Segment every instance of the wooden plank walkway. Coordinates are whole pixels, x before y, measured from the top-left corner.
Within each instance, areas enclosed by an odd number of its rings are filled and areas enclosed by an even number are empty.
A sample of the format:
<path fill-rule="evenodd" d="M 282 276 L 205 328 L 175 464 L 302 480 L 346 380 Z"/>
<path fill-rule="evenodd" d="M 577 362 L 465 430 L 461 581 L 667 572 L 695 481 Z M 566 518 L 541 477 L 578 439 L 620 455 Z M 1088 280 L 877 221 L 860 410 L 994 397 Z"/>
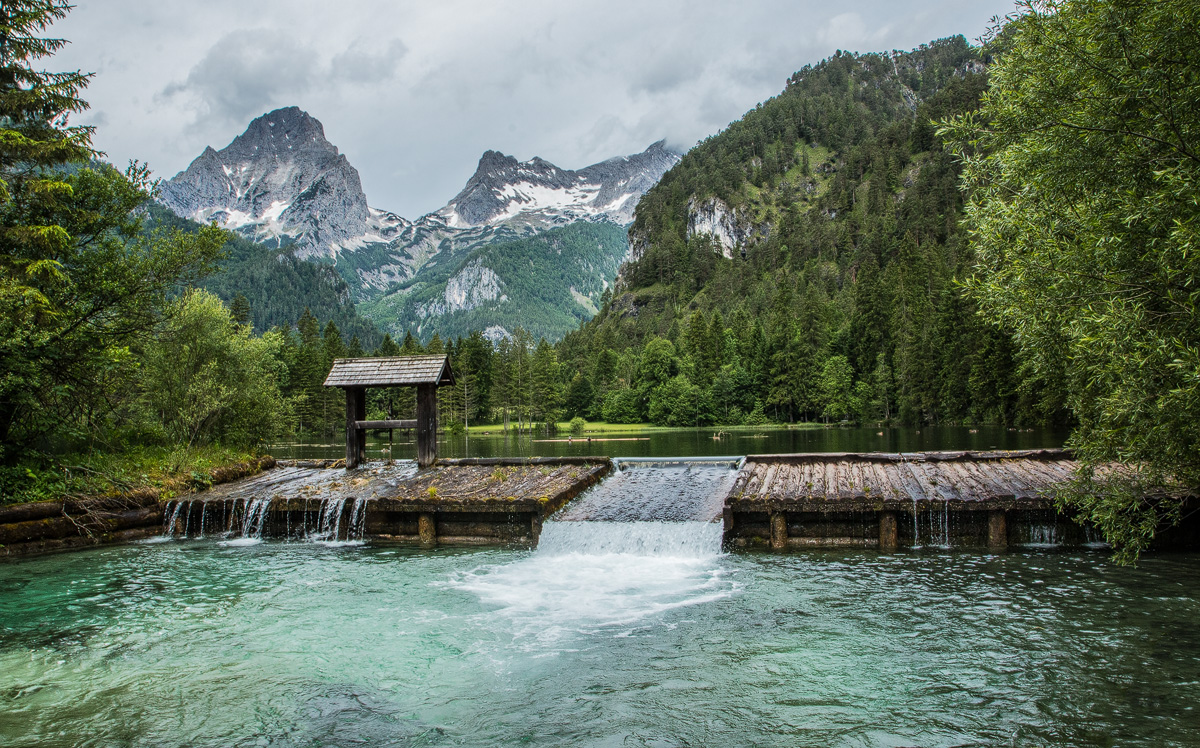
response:
<path fill-rule="evenodd" d="M 950 509 L 1040 509 L 1049 507 L 1048 492 L 1055 484 L 1069 480 L 1076 464 L 1066 450 L 1040 450 L 1032 451 L 892 453 L 827 453 L 748 456 L 727 498 L 726 506 L 744 509 L 802 511 L 862 511 L 911 510 L 914 505 L 949 504 Z"/>

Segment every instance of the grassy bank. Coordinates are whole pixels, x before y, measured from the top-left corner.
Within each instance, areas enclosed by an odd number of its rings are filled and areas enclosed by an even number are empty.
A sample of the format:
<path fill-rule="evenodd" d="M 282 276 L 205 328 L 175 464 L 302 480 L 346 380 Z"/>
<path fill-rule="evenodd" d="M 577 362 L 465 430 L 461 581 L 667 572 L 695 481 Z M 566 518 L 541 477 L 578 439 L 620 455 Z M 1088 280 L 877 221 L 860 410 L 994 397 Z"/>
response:
<path fill-rule="evenodd" d="M 112 496 L 150 490 L 156 491 L 161 499 L 168 499 L 179 493 L 207 487 L 221 474 L 258 457 L 253 451 L 214 446 L 190 448 L 141 447 L 118 453 L 95 452 L 54 456 L 41 461 L 0 468 L 0 505 L 30 502 Z"/>

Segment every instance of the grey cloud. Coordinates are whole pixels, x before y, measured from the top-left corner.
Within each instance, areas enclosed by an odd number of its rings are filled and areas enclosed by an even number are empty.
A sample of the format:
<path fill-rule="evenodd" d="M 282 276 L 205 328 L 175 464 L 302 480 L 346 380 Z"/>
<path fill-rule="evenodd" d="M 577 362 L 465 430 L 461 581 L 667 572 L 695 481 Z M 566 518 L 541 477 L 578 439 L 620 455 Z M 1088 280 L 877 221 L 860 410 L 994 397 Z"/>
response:
<path fill-rule="evenodd" d="M 977 37 L 992 16 L 1011 11 L 1013 0 L 861 0 L 852 6 L 820 0 L 758 0 L 749 4 L 714 0 L 609 0 L 601 5 L 542 0 L 340 1 L 336 14 L 318 0 L 207 0 L 203 3 L 147 3 L 143 0 L 79 0 L 78 7 L 53 30 L 73 43 L 54 60 L 62 69 L 102 69 L 85 96 L 110 119 L 96 131 L 96 143 L 117 164 L 137 157 L 169 177 L 208 146 L 227 143 L 255 117 L 278 106 L 298 105 L 323 122 L 327 136 L 359 170 L 370 204 L 412 217 L 439 207 L 463 186 L 484 150 L 497 149 L 524 159 L 537 154 L 566 168 L 577 168 L 611 156 L 632 153 L 661 138 L 683 149 L 720 130 L 761 101 L 780 92 L 789 74 L 840 49 L 871 51 L 909 48 L 952 33 Z"/>
<path fill-rule="evenodd" d="M 654 95 L 676 89 L 704 75 L 705 66 L 702 60 L 661 56 L 654 63 L 635 72 L 636 79 L 631 87 L 632 92 Z"/>
<path fill-rule="evenodd" d="M 163 99 L 194 96 L 205 115 L 224 121 L 234 122 L 247 121 L 281 103 L 290 103 L 310 88 L 317 68 L 314 52 L 283 32 L 267 30 L 241 30 L 232 32 L 221 38 L 191 70 L 185 80 L 168 85 L 160 92 Z"/>
<path fill-rule="evenodd" d="M 330 67 L 332 78 L 358 84 L 370 84 L 382 82 L 393 77 L 397 72 L 400 62 L 408 52 L 408 47 L 399 39 L 392 39 L 381 49 L 372 47 L 370 43 L 363 40 L 358 41 L 343 52 L 333 57 Z"/>

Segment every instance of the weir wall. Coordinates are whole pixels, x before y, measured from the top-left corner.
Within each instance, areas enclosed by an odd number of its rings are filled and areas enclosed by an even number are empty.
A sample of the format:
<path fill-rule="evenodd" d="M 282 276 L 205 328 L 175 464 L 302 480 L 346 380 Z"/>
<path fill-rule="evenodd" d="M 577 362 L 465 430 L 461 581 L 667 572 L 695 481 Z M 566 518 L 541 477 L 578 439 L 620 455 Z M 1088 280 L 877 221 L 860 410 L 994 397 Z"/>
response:
<path fill-rule="evenodd" d="M 821 547 L 855 547 L 889 549 L 905 547 L 1006 547 L 1011 545 L 1102 546 L 1098 532 L 1058 511 L 1052 497 L 1054 487 L 1071 479 L 1076 465 L 1068 450 L 1019 451 L 898 453 L 817 453 L 747 456 L 726 501 L 723 514 L 725 543 L 728 548 L 761 548 L 777 551 Z M 1155 537 L 1155 549 L 1200 548 L 1200 516 L 1195 499 L 1188 499 L 1181 525 L 1163 530 Z"/>
<path fill-rule="evenodd" d="M 15 556 L 137 540 L 164 533 L 189 536 L 217 533 L 335 540 L 361 539 L 419 545 L 494 545 L 536 547 L 544 520 L 612 471 L 612 460 L 603 457 L 446 459 L 421 472 L 410 462 L 375 463 L 347 472 L 338 461 L 277 461 L 267 458 L 214 474 L 212 489 L 164 501 L 156 490 L 82 501 L 45 502 L 0 508 L 0 556 Z M 1052 485 L 1069 477 L 1075 462 L 1061 449 L 1026 452 L 977 452 L 757 455 L 747 456 L 723 502 L 723 535 L 726 548 L 786 551 L 813 548 L 1003 547 L 1021 545 L 1077 546 L 1100 543 L 1096 532 L 1058 512 L 1047 494 Z M 1185 509 L 1186 522 L 1158 533 L 1154 548 L 1200 548 L 1200 507 L 1193 498 Z"/>
<path fill-rule="evenodd" d="M 139 540 L 162 533 L 165 508 L 168 502 L 163 496 L 178 489 L 144 488 L 115 495 L 0 506 L 0 557 L 15 557 Z M 275 467 L 276 461 L 270 457 L 263 458 L 217 469 L 208 477 L 212 485 L 229 483 Z"/>

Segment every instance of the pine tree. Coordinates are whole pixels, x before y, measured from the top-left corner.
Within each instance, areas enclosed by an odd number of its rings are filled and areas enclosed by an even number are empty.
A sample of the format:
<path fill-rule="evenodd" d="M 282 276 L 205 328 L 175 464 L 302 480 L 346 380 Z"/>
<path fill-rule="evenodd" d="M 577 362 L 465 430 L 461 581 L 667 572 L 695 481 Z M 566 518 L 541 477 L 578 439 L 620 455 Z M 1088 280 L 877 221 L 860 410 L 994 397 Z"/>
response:
<path fill-rule="evenodd" d="M 43 36 L 50 24 L 66 15 L 71 6 L 61 0 L 6 0 L 0 4 L 0 460 L 11 461 L 49 435 L 69 433 L 84 437 L 109 417 L 120 398 L 112 388 L 127 375 L 128 351 L 158 323 L 169 292 L 209 271 L 220 252 L 226 233 L 211 227 L 189 236 L 173 232 L 144 233 L 136 209 L 146 202 L 153 184 L 148 168 L 133 163 L 124 175 L 106 165 L 87 166 L 100 155 L 91 146 L 92 128 L 69 125 L 69 116 L 88 108 L 80 95 L 92 75 L 78 72 L 54 73 L 35 70 L 34 63 L 59 51 L 67 41 Z"/>
<path fill-rule="evenodd" d="M 373 355 L 375 357 L 392 357 L 402 355 L 402 348 L 396 344 L 389 334 L 385 334 L 383 339 Z M 405 343 L 405 347 L 407 347 L 412 337 L 406 337 Z"/>
<path fill-rule="evenodd" d="M 327 371 L 324 366 L 324 348 L 320 336 L 318 322 L 307 307 L 296 325 L 299 337 L 297 355 L 292 384 L 297 394 L 297 413 L 300 418 L 300 430 L 318 431 L 323 428 L 325 411 L 323 399 L 323 380 Z"/>
<path fill-rule="evenodd" d="M 239 292 L 233 298 L 230 304 L 230 311 L 231 317 L 236 324 L 243 326 L 247 326 L 251 325 L 252 319 L 252 311 L 249 301 L 245 295 Z"/>
<path fill-rule="evenodd" d="M 395 353 L 385 354 L 380 355 L 418 355 L 424 352 L 422 347 L 415 337 L 412 335 L 411 331 L 407 331 L 402 344 Z M 385 336 L 390 341 L 390 336 Z"/>

